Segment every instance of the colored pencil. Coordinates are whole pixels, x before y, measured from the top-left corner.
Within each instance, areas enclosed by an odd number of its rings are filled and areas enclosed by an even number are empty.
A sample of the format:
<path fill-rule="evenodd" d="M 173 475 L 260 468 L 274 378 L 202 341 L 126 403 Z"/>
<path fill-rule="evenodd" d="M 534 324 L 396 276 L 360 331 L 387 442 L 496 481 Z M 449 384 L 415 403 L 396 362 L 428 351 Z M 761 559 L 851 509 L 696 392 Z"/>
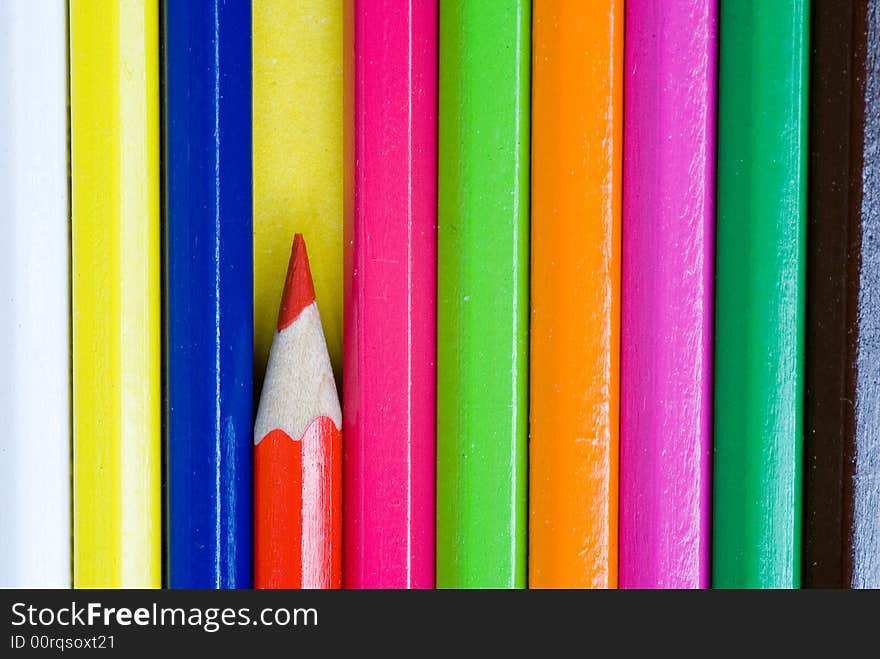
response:
<path fill-rule="evenodd" d="M 810 126 L 807 335 L 805 434 L 805 482 L 804 585 L 813 587 L 854 588 L 880 588 L 880 359 L 880 142 L 880 2 L 813 0 L 813 31 L 810 90 Z"/>
<path fill-rule="evenodd" d="M 618 543 L 618 449 L 621 210 L 621 169 L 623 113 L 623 2 L 616 0 L 580 4 L 538 0 L 534 4 L 532 163 L 531 361 L 529 506 L 529 586 L 616 588 Z"/>
<path fill-rule="evenodd" d="M 72 229 L 74 536 L 74 587 L 157 587 L 161 585 L 161 384 L 158 7 L 155 1 L 70 0 L 70 73 Z"/>
<path fill-rule="evenodd" d="M 0 417 L 5 425 L 0 469 L 0 588 L 25 587 L 70 587 L 70 423 L 67 142 L 67 66 L 66 3 L 61 0 L 38 3 L 27 0 L 11 0 L 0 4 L 0 124 L 0 224 L 3 228 L 0 250 L 0 369 L 5 378 L 0 388 Z"/>
<path fill-rule="evenodd" d="M 620 586 L 630 588 L 707 588 L 709 583 L 712 376 L 715 196 L 715 130 L 717 3 L 713 0 L 628 0 L 626 6 L 625 105 L 620 474 Z"/>
<path fill-rule="evenodd" d="M 713 587 L 796 587 L 800 586 L 804 338 L 806 120 L 808 19 L 807 0 L 721 2 L 718 143 L 718 207 L 716 257 L 715 417 L 713 501 Z"/>
<path fill-rule="evenodd" d="M 287 265 L 287 243 L 295 228 L 308 236 L 316 293 L 321 302 L 323 325 L 337 381 L 341 383 L 342 346 L 343 194 L 343 0 L 253 0 L 253 146 L 255 382 L 261 383 L 275 327 L 276 309 Z"/>
<path fill-rule="evenodd" d="M 441 587 L 522 587 L 526 586 L 528 357 L 530 1 L 447 0 L 440 10 L 439 123 L 437 471 L 437 585 Z"/>
<path fill-rule="evenodd" d="M 255 585 L 259 588 L 337 588 L 341 587 L 342 537 L 341 497 L 342 479 L 341 409 L 317 304 L 305 243 L 301 234 L 296 234 L 294 241 L 254 431 L 255 531 Z"/>
<path fill-rule="evenodd" d="M 354 52 L 350 101 L 353 120 L 354 188 L 345 228 L 345 264 L 344 469 L 345 486 L 344 581 L 349 588 L 430 588 L 434 586 L 435 466 L 436 396 L 435 373 L 436 338 L 437 2 L 412 3 L 406 0 L 354 0 L 346 47 Z"/>
<path fill-rule="evenodd" d="M 247 588 L 252 584 L 252 439 L 253 319 L 251 123 L 251 13 L 249 0 L 201 0 L 187 2 L 165 1 L 166 270 L 167 494 L 168 499 L 167 550 L 168 585 L 173 588 Z"/>

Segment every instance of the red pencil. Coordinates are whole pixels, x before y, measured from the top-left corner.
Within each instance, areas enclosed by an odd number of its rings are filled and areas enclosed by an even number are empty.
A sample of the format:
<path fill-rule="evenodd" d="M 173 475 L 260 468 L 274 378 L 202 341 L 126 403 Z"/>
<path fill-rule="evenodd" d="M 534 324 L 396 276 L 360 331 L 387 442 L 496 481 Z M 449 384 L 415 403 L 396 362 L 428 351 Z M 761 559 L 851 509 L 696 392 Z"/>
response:
<path fill-rule="evenodd" d="M 305 243 L 301 234 L 296 234 L 294 241 L 255 426 L 254 478 L 255 482 L 255 584 L 257 588 L 339 588 L 341 584 L 341 410 L 315 296 Z"/>

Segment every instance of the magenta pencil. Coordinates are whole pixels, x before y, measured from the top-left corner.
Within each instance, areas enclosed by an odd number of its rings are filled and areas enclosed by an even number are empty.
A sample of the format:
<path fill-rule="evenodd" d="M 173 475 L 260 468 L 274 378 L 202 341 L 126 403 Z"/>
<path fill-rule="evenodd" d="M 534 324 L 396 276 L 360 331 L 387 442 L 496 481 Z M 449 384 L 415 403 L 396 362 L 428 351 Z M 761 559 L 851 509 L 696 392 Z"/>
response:
<path fill-rule="evenodd" d="M 709 586 L 711 443 L 714 187 L 717 8 L 715 0 L 629 0 L 626 4 L 622 324 L 620 474 L 619 584 L 625 588 L 703 588 Z"/>
<path fill-rule="evenodd" d="M 437 4 L 435 0 L 349 0 L 346 48 L 353 49 L 353 63 L 347 83 L 349 108 L 353 121 L 353 185 L 346 214 L 345 251 L 343 466 L 343 583 L 346 588 L 430 588 L 434 586 L 436 388 L 435 384 L 436 310 Z"/>

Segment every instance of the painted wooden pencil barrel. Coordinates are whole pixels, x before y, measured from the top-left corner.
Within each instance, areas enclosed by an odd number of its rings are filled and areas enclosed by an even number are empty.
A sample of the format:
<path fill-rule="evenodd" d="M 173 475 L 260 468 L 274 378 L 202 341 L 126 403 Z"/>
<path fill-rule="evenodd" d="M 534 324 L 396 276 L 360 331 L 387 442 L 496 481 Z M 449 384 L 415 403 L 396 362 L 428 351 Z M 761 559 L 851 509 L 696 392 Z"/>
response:
<path fill-rule="evenodd" d="M 623 2 L 612 0 L 579 4 L 540 0 L 534 2 L 532 122 L 531 330 L 530 373 L 529 587 L 616 587 L 618 562 L 618 472 L 621 237 L 621 159 L 623 147 Z"/>
<path fill-rule="evenodd" d="M 167 423 L 167 580 L 171 588 L 249 588 L 252 580 L 253 288 L 252 258 L 251 85 L 251 6 L 248 0 L 199 0 L 184 2 L 166 1 L 164 18 L 165 38 L 166 341 Z"/>
<path fill-rule="evenodd" d="M 158 587 L 161 583 L 161 549 L 160 434 L 161 430 L 160 325 L 158 4 L 154 1 L 74 0 L 70 3 L 70 99 L 71 117 L 73 417 L 73 566 L 75 587 Z"/>
<path fill-rule="evenodd" d="M 813 32 L 810 92 L 810 191 L 808 239 L 807 380 L 805 420 L 804 585 L 810 587 L 855 588 L 880 588 L 880 329 L 880 2 L 812 0 Z"/>
<path fill-rule="evenodd" d="M 9 0 L 0 4 L 0 177 L 0 228 L 0 367 L 0 417 L 4 423 L 0 469 L 0 588 L 25 587 L 65 588 L 71 586 L 70 527 L 70 407 L 68 163 L 67 142 L 67 4 L 62 0 L 36 3 L 29 0 Z"/>
<path fill-rule="evenodd" d="M 716 300 L 713 519 L 713 587 L 792 587 L 800 586 L 804 340 L 804 318 L 807 91 L 809 3 L 805 0 L 783 0 L 771 3 L 749 0 L 720 4 L 717 261 Z"/>
<path fill-rule="evenodd" d="M 446 0 L 440 7 L 438 230 L 437 485 L 437 587 L 524 587 L 526 582 L 527 397 L 528 391 L 528 278 L 530 1 Z"/>
<path fill-rule="evenodd" d="M 354 60 L 349 101 L 353 118 L 353 188 L 346 215 L 345 244 L 344 488 L 345 506 L 343 579 L 347 588 L 432 588 L 434 584 L 436 373 L 437 61 L 437 3 L 431 0 L 414 4 L 404 0 L 353 0 L 349 44 Z"/>
<path fill-rule="evenodd" d="M 709 584 L 712 376 L 715 196 L 715 130 L 717 3 L 713 0 L 628 0 L 626 6 L 623 261 L 620 494 L 620 586 L 632 588 L 706 588 Z"/>

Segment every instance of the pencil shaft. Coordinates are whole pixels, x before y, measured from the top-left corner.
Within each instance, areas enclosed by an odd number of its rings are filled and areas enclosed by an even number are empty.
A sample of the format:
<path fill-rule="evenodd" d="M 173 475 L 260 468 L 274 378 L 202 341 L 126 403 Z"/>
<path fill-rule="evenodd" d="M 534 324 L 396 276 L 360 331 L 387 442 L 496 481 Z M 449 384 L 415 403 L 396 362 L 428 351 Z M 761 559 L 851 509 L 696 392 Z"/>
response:
<path fill-rule="evenodd" d="M 167 376 L 168 584 L 174 588 L 249 588 L 252 577 L 252 431 L 253 317 L 251 123 L 251 13 L 249 0 L 201 0 L 184 3 L 168 0 L 165 6 L 166 159 Z"/>
<path fill-rule="evenodd" d="M 353 205 L 346 220 L 345 307 L 344 429 L 345 475 L 344 582 L 348 588 L 430 588 L 434 586 L 434 511 L 436 403 L 435 367 L 436 335 L 437 4 L 431 0 L 415 4 L 409 0 L 354 1 L 352 6 L 353 66 L 354 168 Z"/>
<path fill-rule="evenodd" d="M 447 0 L 440 6 L 438 317 L 438 375 L 437 586 L 444 587 L 524 587 L 526 580 L 526 534 L 528 342 L 530 2 L 514 0 L 487 3 L 475 0 Z"/>
<path fill-rule="evenodd" d="M 709 584 L 709 552 L 711 457 L 713 266 L 715 211 L 715 88 L 717 3 L 713 0 L 628 0 L 626 7 L 626 107 L 624 175 L 620 526 L 620 586 L 636 588 L 706 588 Z"/>
<path fill-rule="evenodd" d="M 617 587 L 619 351 L 621 248 L 621 169 L 623 113 L 623 2 L 611 0 L 581 4 L 539 0 L 534 3 L 532 167 L 531 359 L 529 582 L 530 587 Z"/>
<path fill-rule="evenodd" d="M 721 3 L 719 123 L 715 396 L 715 451 L 713 493 L 713 585 L 721 587 L 796 587 L 800 586 L 802 414 L 804 343 L 804 295 L 807 52 L 809 3 L 804 0 L 786 0 L 770 3 L 750 1 Z"/>
<path fill-rule="evenodd" d="M 158 5 L 152 1 L 72 0 L 70 7 L 73 362 L 74 508 L 74 585 L 78 587 L 158 587 L 161 582 L 161 515 L 160 472 L 161 356 L 160 325 Z"/>
<path fill-rule="evenodd" d="M 3 455 L 0 466 L 0 587 L 45 587 L 66 588 L 70 586 L 70 508 L 69 291 L 67 159 L 67 68 L 66 3 L 61 0 L 39 3 L 26 0 L 12 0 L 0 4 L 0 112 L 0 226 L 4 227 L 0 248 L 0 370 L 5 376 L 0 388 L 0 416 L 4 421 Z"/>
<path fill-rule="evenodd" d="M 262 381 L 273 333 L 287 262 L 289 244 L 295 231 L 303 233 L 308 241 L 316 294 L 321 303 L 321 314 L 337 382 L 341 382 L 342 346 L 343 198 L 343 0 L 253 0 L 253 69 L 254 287 L 255 383 Z"/>
<path fill-rule="evenodd" d="M 880 394 L 880 156 L 880 2 L 813 0 L 813 30 L 810 100 L 810 211 L 808 235 L 807 388 L 805 419 L 805 480 L 804 585 L 814 587 L 847 587 L 880 588 Z"/>

